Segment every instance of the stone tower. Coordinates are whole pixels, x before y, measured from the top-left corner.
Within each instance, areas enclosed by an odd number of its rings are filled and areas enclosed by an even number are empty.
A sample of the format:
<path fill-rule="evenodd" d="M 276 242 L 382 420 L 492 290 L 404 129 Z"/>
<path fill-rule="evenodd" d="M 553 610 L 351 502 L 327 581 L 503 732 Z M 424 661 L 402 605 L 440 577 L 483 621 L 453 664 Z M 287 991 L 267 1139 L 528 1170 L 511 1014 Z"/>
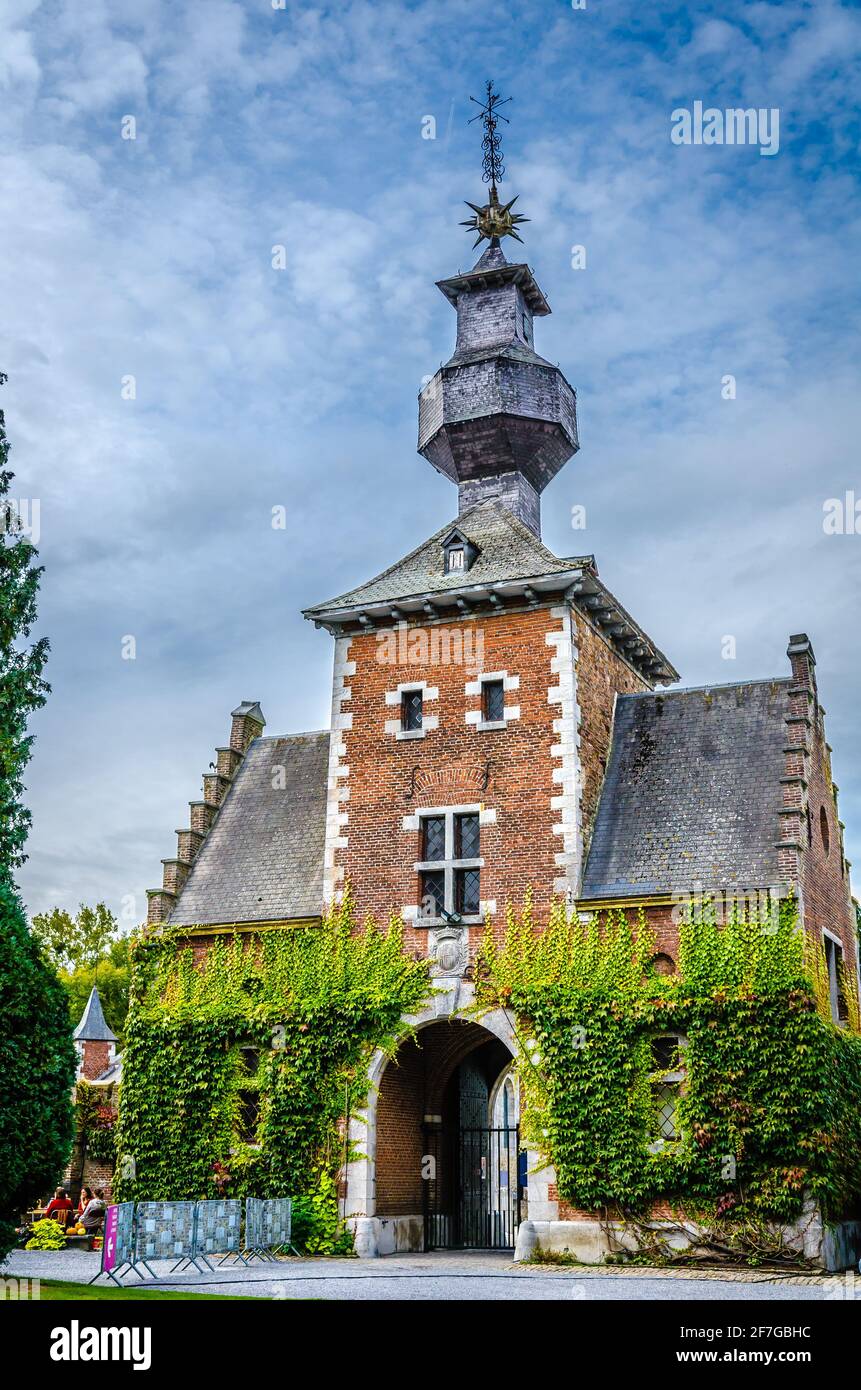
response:
<path fill-rule="evenodd" d="M 559 369 L 541 357 L 533 348 L 533 319 L 550 313 L 550 307 L 527 264 L 509 264 L 496 237 L 470 272 L 436 282 L 457 313 L 457 337 L 454 354 L 429 381 L 420 394 L 418 448 L 437 470 L 458 484 L 460 514 L 484 500 L 499 500 L 540 538 L 540 494 L 578 447 L 575 392 Z"/>

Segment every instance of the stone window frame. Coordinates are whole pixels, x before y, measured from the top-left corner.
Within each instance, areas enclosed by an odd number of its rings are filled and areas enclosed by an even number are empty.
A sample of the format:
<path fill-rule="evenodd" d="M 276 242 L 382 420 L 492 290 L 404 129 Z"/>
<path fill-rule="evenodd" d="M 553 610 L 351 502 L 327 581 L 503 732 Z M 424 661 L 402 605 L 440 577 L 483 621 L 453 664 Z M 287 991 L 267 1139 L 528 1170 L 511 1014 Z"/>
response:
<path fill-rule="evenodd" d="M 520 683 L 520 675 L 512 675 L 507 671 L 481 672 L 475 679 L 465 683 L 464 692 L 467 699 L 477 697 L 480 702 L 479 710 L 467 710 L 465 714 L 465 723 L 480 732 L 505 730 L 510 723 L 520 719 L 520 705 L 504 705 L 502 721 L 486 721 L 483 717 L 483 684 L 491 682 L 502 682 L 504 694 L 519 689 Z"/>
<path fill-rule="evenodd" d="M 842 995 L 838 970 L 838 964 L 842 964 L 845 972 L 846 955 L 844 942 L 840 936 L 827 928 L 822 927 L 823 947 L 828 974 L 829 990 L 829 998 L 832 1020 L 838 1027 L 845 1027 L 848 1021 L 845 1010 L 841 1015 L 840 1004 Z M 829 953 L 826 942 L 831 942 L 834 949 Z"/>
<path fill-rule="evenodd" d="M 459 868 L 486 868 L 484 855 L 468 860 L 457 860 L 447 852 L 454 849 L 454 817 L 463 814 L 478 814 L 480 832 L 485 826 L 496 822 L 496 811 L 478 802 L 450 805 L 417 807 L 413 814 L 403 818 L 402 827 L 404 831 L 422 836 L 422 820 L 435 816 L 446 817 L 445 837 L 446 857 L 432 861 L 415 860 L 413 867 L 417 875 L 443 868 L 445 875 L 445 906 L 447 911 L 454 912 L 454 871 Z M 421 916 L 419 905 L 413 903 L 402 908 L 403 919 L 423 928 L 437 928 L 446 925 L 446 918 Z M 478 914 L 464 915 L 461 920 L 466 925 L 481 925 L 486 914 L 495 915 L 497 901 L 480 899 Z"/>
<path fill-rule="evenodd" d="M 663 1088 L 672 1086 L 675 1090 L 676 1110 L 687 1079 L 687 1067 L 685 1053 L 688 1046 L 687 1036 L 679 1030 L 666 1029 L 652 1032 L 649 1036 L 650 1045 L 664 1039 L 673 1039 L 679 1053 L 680 1065 L 676 1071 L 666 1072 L 660 1069 L 650 1071 L 649 1075 L 650 1087 L 653 1093 L 659 1087 Z M 648 1145 L 648 1152 L 658 1153 L 669 1147 L 679 1143 L 683 1137 L 678 1123 L 674 1120 L 676 1133 L 672 1136 L 656 1135 Z"/>
<path fill-rule="evenodd" d="M 429 715 L 424 712 L 428 702 L 438 701 L 439 695 L 438 687 L 430 686 L 427 681 L 417 681 L 399 683 L 395 690 L 386 690 L 385 695 L 385 703 L 387 707 L 397 707 L 399 712 L 398 718 L 385 720 L 385 734 L 395 737 L 399 741 L 408 741 L 422 738 L 439 727 L 439 715 Z M 423 707 L 421 728 L 413 730 L 405 730 L 402 725 L 401 711 L 404 694 L 421 690 Z"/>

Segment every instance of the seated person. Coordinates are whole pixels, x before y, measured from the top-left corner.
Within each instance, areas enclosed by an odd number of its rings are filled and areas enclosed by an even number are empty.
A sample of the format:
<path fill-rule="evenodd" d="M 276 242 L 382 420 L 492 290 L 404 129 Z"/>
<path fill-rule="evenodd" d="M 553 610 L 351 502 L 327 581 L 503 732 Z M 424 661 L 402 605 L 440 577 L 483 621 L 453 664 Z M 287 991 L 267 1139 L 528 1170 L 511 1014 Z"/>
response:
<path fill-rule="evenodd" d="M 92 1200 L 94 1193 L 87 1185 L 82 1186 L 79 1201 L 77 1207 L 77 1216 L 82 1215 L 88 1204 Z"/>
<path fill-rule="evenodd" d="M 55 1196 L 49 1203 L 43 1215 L 43 1219 L 56 1219 L 63 1227 L 68 1219 L 69 1214 L 73 1209 L 73 1204 L 63 1188 L 58 1187 L 55 1192 Z"/>
<path fill-rule="evenodd" d="M 92 1234 L 100 1229 L 103 1221 L 106 1205 L 104 1201 L 104 1194 L 102 1189 L 98 1189 L 80 1217 L 80 1223 L 88 1234 Z"/>

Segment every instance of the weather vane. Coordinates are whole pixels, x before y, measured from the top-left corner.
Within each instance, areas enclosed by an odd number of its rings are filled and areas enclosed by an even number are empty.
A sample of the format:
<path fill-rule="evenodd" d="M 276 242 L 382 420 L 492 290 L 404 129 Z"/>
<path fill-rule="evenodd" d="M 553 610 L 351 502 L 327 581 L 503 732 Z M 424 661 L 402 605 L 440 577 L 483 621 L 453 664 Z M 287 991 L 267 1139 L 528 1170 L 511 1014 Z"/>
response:
<path fill-rule="evenodd" d="M 478 232 L 474 247 L 485 239 L 496 245 L 502 236 L 511 236 L 522 242 L 515 225 L 530 220 L 521 214 L 510 212 L 518 197 L 503 206 L 499 203 L 497 183 L 502 181 L 505 172 L 502 157 L 501 139 L 497 127 L 500 120 L 508 122 L 508 118 L 499 112 L 499 108 L 512 98 L 503 98 L 493 90 L 493 83 L 490 79 L 486 85 L 486 98 L 483 104 L 473 97 L 469 98 L 480 108 L 478 113 L 470 122 L 481 119 L 485 129 L 482 145 L 483 153 L 483 181 L 490 184 L 490 200 L 483 208 L 465 200 L 476 215 L 460 224 Z"/>

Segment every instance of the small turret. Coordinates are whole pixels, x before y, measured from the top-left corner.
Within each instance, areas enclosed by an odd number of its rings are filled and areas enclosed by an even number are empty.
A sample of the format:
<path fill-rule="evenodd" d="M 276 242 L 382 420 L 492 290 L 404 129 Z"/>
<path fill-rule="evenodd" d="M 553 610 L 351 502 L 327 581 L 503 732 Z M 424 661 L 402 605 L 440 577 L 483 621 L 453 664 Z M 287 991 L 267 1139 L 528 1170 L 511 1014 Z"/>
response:
<path fill-rule="evenodd" d="M 79 1056 L 78 1077 L 87 1080 L 95 1080 L 113 1063 L 115 1056 L 116 1036 L 106 1022 L 98 990 L 95 985 L 91 990 L 84 1012 L 73 1034 L 74 1043 Z"/>

